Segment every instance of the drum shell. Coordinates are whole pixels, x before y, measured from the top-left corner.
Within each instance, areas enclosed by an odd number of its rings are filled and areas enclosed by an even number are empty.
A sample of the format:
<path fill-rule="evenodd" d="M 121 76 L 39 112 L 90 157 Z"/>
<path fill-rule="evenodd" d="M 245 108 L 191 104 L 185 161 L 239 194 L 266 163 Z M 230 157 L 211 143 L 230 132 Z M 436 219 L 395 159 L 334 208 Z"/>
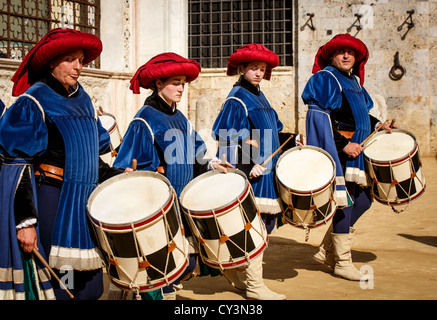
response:
<path fill-rule="evenodd" d="M 110 138 L 110 144 L 108 152 L 100 156 L 102 159 L 104 161 L 110 165 L 112 165 L 119 150 L 120 144 L 121 146 L 122 137 L 118 127 L 118 125 L 114 116 L 105 112 L 103 115 L 99 116 L 103 127 L 108 131 Z"/>
<path fill-rule="evenodd" d="M 203 174 L 190 182 L 183 190 L 180 197 L 181 208 L 188 220 L 193 234 L 197 237 L 200 255 L 204 263 L 214 268 L 225 269 L 231 269 L 247 265 L 249 261 L 254 259 L 266 249 L 268 240 L 267 232 L 264 224 L 260 216 L 251 187 L 244 173 L 236 169 L 228 169 L 228 173 L 234 173 L 239 174 L 245 179 L 246 183 L 245 188 L 236 196 L 234 200 L 225 205 L 205 210 L 193 210 L 184 206 L 184 198 L 190 187 L 199 181 L 215 174 L 225 174 L 217 171 L 211 171 Z M 225 235 L 224 239 L 219 237 Z"/>
<path fill-rule="evenodd" d="M 90 196 L 87 207 L 90 220 L 93 227 L 107 267 L 107 273 L 113 283 L 125 290 L 132 290 L 132 283 L 138 292 L 145 292 L 154 290 L 164 287 L 176 280 L 185 270 L 188 265 L 188 243 L 182 227 L 175 195 L 167 179 L 158 173 L 142 171 L 122 174 L 109 179 L 99 186 Z M 134 176 L 144 176 L 144 178 L 157 178 L 167 183 L 171 191 L 169 195 L 163 199 L 161 210 L 150 213 L 142 219 L 120 223 L 110 223 L 101 221 L 93 216 L 92 204 L 101 191 L 117 183 L 121 179 L 127 179 Z M 140 265 L 139 261 L 143 261 L 145 257 L 150 266 Z M 120 215 L 127 213 L 120 210 Z"/>
<path fill-rule="evenodd" d="M 392 129 L 392 133 L 401 133 L 409 136 L 413 139 L 414 144 L 411 150 L 406 150 L 404 155 L 390 160 L 382 160 L 372 159 L 364 150 L 364 157 L 367 171 L 372 183 L 372 189 L 374 198 L 379 202 L 383 204 L 392 206 L 403 205 L 418 198 L 426 189 L 425 177 L 423 172 L 418 143 L 415 137 L 411 132 L 401 129 Z M 372 144 L 379 137 L 388 133 L 382 131 L 377 133 L 362 146 L 366 148 Z"/>
<path fill-rule="evenodd" d="M 276 178 L 280 197 L 284 205 L 283 217 L 286 222 L 293 226 L 300 228 L 315 228 L 325 224 L 331 219 L 335 212 L 337 207 L 334 199 L 335 185 L 335 163 L 330 155 L 322 149 L 314 146 L 300 146 L 288 150 L 281 155 L 276 165 Z M 301 150 L 313 150 L 321 153 L 328 158 L 332 166 L 332 176 L 320 186 L 312 190 L 299 190 L 286 185 L 281 179 L 278 169 L 282 160 L 293 152 L 298 152 Z M 299 164 L 296 164 L 296 167 L 289 169 L 294 170 L 299 169 Z"/>

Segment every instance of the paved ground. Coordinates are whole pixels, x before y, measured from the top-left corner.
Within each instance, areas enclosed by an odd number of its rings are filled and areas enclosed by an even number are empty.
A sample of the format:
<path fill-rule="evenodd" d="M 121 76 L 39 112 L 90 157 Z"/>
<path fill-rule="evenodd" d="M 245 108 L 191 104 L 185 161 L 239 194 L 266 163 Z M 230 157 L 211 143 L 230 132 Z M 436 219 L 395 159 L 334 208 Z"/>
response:
<path fill-rule="evenodd" d="M 287 225 L 283 226 L 274 234 L 270 236 L 269 246 L 265 252 L 264 265 L 264 273 L 265 283 L 274 291 L 285 294 L 289 300 L 341 300 L 345 299 L 388 300 L 432 300 L 437 298 L 437 212 L 434 207 L 434 202 L 437 197 L 437 158 L 423 158 L 423 167 L 427 185 L 425 193 L 411 204 L 402 214 L 395 214 L 390 207 L 374 202 L 371 209 L 357 222 L 352 254 L 355 265 L 359 270 L 362 266 L 374 279 L 366 284 L 368 288 L 363 288 L 359 282 L 352 282 L 333 276 L 329 267 L 315 262 L 312 258 L 328 226 L 320 227 L 312 230 L 307 243 L 303 230 Z M 245 296 L 230 286 L 224 277 L 200 277 L 183 282 L 184 288 L 178 292 L 177 300 L 245 300 Z M 101 297 L 105 301 L 107 292 Z"/>

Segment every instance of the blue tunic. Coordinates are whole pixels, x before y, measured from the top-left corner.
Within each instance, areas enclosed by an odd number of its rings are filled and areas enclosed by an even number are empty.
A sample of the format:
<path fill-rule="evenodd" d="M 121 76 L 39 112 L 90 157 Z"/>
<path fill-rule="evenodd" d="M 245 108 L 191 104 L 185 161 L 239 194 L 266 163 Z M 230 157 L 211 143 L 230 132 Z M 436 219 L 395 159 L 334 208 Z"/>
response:
<path fill-rule="evenodd" d="M 305 87 L 302 96 L 304 103 L 308 105 L 308 111 L 306 119 L 306 125 L 307 143 L 321 148 L 327 151 L 332 157 L 336 164 L 337 186 L 336 195 L 340 206 L 344 206 L 350 204 L 345 186 L 345 180 L 353 182 L 363 186 L 367 185 L 367 181 L 362 153 L 356 158 L 352 160 L 348 160 L 346 164 L 346 173 L 342 170 L 334 140 L 331 125 L 330 112 L 337 109 L 341 108 L 343 101 L 343 95 L 347 100 L 352 110 L 356 126 L 351 142 L 361 143 L 370 133 L 371 129 L 369 115 L 369 111 L 373 106 L 373 102 L 365 89 L 360 85 L 358 80 L 354 77 L 347 77 L 331 65 L 311 76 Z"/>
<path fill-rule="evenodd" d="M 197 162 L 202 162 L 206 149 L 206 145 L 187 119 L 178 109 L 175 114 L 166 114 L 148 105 L 144 105 L 138 112 L 130 124 L 123 138 L 121 146 L 114 163 L 114 167 L 122 168 L 131 167 L 133 158 L 137 160 L 137 166 L 138 170 L 143 170 L 156 171 L 160 165 L 165 165 L 165 175 L 175 190 L 178 198 L 183 189 L 194 176 L 193 165 Z M 165 163 L 162 164 L 159 155 L 162 151 Z"/>
<path fill-rule="evenodd" d="M 222 153 L 226 154 L 226 159 L 234 165 L 238 166 L 236 157 L 239 142 L 244 141 L 251 136 L 257 136 L 259 145 L 258 152 L 250 156 L 253 163 L 261 164 L 268 158 L 280 147 L 278 132 L 282 130 L 283 125 L 279 120 L 276 112 L 270 105 L 268 101 L 262 92 L 257 96 L 242 86 L 234 86 L 227 98 L 213 126 L 213 131 L 216 139 L 219 139 L 219 145 L 228 144 L 227 149 L 219 148 L 217 157 L 221 158 Z M 262 176 L 250 180 L 257 203 L 262 213 L 275 214 L 281 212 L 281 207 L 276 186 L 274 169 L 279 156 L 278 152 L 265 166 L 266 170 Z"/>
<path fill-rule="evenodd" d="M 44 83 L 38 81 L 22 95 L 17 100 L 4 114 L 0 119 L 0 147 L 10 165 L 2 167 L 2 177 L 6 178 L 8 173 L 19 159 L 25 159 L 30 163 L 46 151 L 48 140 L 48 132 L 45 120 L 46 116 L 56 125 L 62 135 L 65 147 L 65 162 L 63 183 L 59 200 L 52 236 L 52 243 L 49 258 L 50 265 L 58 270 L 66 266 L 70 266 L 75 270 L 84 271 L 102 268 L 102 262 L 88 226 L 88 220 L 86 212 L 86 204 L 88 197 L 98 183 L 98 158 L 99 150 L 107 147 L 110 138 L 106 130 L 100 125 L 89 97 L 81 86 L 75 98 L 67 98 L 57 93 Z M 39 218 L 44 220 L 44 212 L 38 212 Z M 6 213 L 2 203 L 2 215 Z M 6 180 L 0 181 L 4 185 Z M 8 213 L 13 216 L 13 211 Z"/>

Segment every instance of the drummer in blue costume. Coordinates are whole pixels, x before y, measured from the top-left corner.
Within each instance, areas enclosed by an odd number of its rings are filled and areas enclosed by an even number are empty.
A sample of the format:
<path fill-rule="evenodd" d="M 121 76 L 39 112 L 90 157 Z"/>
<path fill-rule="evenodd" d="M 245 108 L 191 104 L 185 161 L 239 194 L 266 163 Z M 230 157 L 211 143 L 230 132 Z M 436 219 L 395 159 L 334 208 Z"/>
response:
<path fill-rule="evenodd" d="M 5 106 L 2 100 L 0 100 L 0 118 L 3 113 L 5 109 Z M 0 169 L 1 171 L 1 167 L 3 162 L 3 155 L 1 153 L 1 149 L 0 151 Z"/>
<path fill-rule="evenodd" d="M 0 175 L 1 245 L 0 267 L 10 271 L 14 276 L 1 280 L 0 296 L 7 299 L 53 299 L 71 299 L 53 278 L 51 282 L 54 292 L 45 276 L 47 272 L 31 272 L 32 260 L 31 253 L 35 247 L 49 263 L 77 300 L 98 299 L 103 292 L 102 261 L 97 249 L 93 232 L 89 229 L 86 211 L 86 201 L 98 182 L 123 171 L 108 166 L 99 159 L 99 153 L 108 147 L 110 138 L 106 130 L 101 126 L 90 98 L 78 81 L 83 66 L 97 58 L 103 49 L 99 37 L 71 29 L 55 29 L 48 32 L 27 54 L 12 79 L 14 85 L 12 94 L 18 97 L 15 103 L 5 111 L 0 120 L 0 147 L 5 159 Z M 21 274 L 33 280 L 22 282 L 23 276 L 14 277 Z M 36 261 L 37 268 L 41 270 L 40 261 Z"/>
<path fill-rule="evenodd" d="M 190 82 L 197 78 L 201 68 L 198 62 L 183 57 L 171 52 L 159 54 L 140 67 L 132 79 L 130 88 L 134 94 L 140 94 L 140 88 L 151 89 L 152 93 L 146 100 L 143 106 L 134 117 L 125 134 L 118 154 L 114 163 L 115 167 L 124 168 L 130 165 L 133 159 L 137 160 L 137 170 L 144 170 L 157 171 L 165 175 L 173 187 L 178 197 L 186 185 L 197 175 L 208 170 L 208 166 L 225 170 L 225 166 L 220 165 L 219 161 L 208 161 L 204 159 L 206 146 L 204 142 L 181 111 L 177 110 L 177 104 L 181 99 L 185 84 Z M 143 299 L 175 299 L 175 291 L 172 284 L 162 289 L 141 294 Z M 196 256 L 191 249 L 190 254 L 190 263 L 182 278 L 193 271 L 196 266 Z M 190 240 L 191 233 L 184 216 L 182 218 L 186 237 Z"/>
<path fill-rule="evenodd" d="M 351 248 L 355 223 L 370 207 L 372 202 L 371 193 L 365 169 L 361 143 L 376 129 L 384 129 L 391 132 L 389 124 L 383 123 L 368 113 L 374 105 L 370 96 L 363 86 L 364 80 L 364 67 L 369 55 L 366 45 L 360 40 L 347 34 L 339 34 L 332 39 L 318 50 L 313 68 L 314 75 L 310 78 L 303 91 L 302 98 L 308 108 L 306 119 L 307 143 L 324 149 L 331 155 L 336 164 L 336 199 L 338 208 L 333 218 L 332 224 L 327 231 L 318 252 L 314 257 L 317 261 L 330 265 L 334 270 L 334 274 L 349 280 L 358 281 L 362 279 L 364 275 L 353 266 L 351 255 Z"/>
<path fill-rule="evenodd" d="M 276 113 L 260 89 L 259 85 L 262 79 L 270 80 L 272 69 L 279 64 L 278 56 L 261 44 L 252 43 L 237 49 L 228 59 L 227 75 L 231 76 L 241 74 L 239 79 L 230 92 L 222 107 L 212 129 L 219 146 L 217 157 L 222 158 L 224 154 L 229 162 L 244 172 L 249 177 L 254 193 L 256 202 L 259 208 L 268 233 L 272 232 L 276 225 L 277 216 L 281 213 L 282 209 L 276 186 L 274 169 L 280 154 L 279 152 L 262 166 L 261 164 L 268 159 L 281 145 L 281 141 L 286 139 L 291 134 L 280 134 L 283 126 Z M 262 254 L 257 259 L 253 260 L 244 271 L 247 277 L 247 285 L 243 284 L 236 269 L 225 270 L 224 274 L 235 287 L 246 291 L 246 295 L 249 299 L 270 300 L 280 300 L 285 299 L 284 295 L 273 292 L 264 285 L 262 277 Z M 293 145 L 294 140 L 283 149 Z"/>

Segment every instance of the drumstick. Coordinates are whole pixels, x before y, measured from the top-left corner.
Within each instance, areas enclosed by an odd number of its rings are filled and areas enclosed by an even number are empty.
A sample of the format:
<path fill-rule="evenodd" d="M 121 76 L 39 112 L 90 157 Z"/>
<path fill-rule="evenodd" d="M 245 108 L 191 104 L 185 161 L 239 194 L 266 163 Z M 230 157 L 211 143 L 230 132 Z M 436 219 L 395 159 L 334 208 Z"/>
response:
<path fill-rule="evenodd" d="M 277 153 L 281 150 L 292 137 L 295 137 L 292 135 L 290 135 L 290 137 L 268 158 L 260 165 L 263 167 L 277 154 L 275 153 Z M 250 176 L 249 179 L 251 179 L 254 177 Z"/>
<path fill-rule="evenodd" d="M 260 165 L 263 167 L 280 151 L 292 137 L 293 137 L 295 136 L 291 135 L 290 136 L 276 151 L 268 158 Z"/>
<path fill-rule="evenodd" d="M 376 133 L 382 128 L 384 124 L 386 124 L 389 120 L 387 119 L 384 123 L 371 133 L 360 145 L 361 146 L 363 146 L 365 142 L 366 142 Z"/>
<path fill-rule="evenodd" d="M 137 168 L 137 159 L 132 159 L 132 168 L 135 172 Z"/>
<path fill-rule="evenodd" d="M 395 121 L 395 119 L 392 119 L 390 126 L 390 128 L 393 128 Z"/>
<path fill-rule="evenodd" d="M 34 255 L 40 260 L 49 271 L 52 275 L 59 283 L 62 288 L 63 289 L 67 292 L 71 299 L 74 299 L 74 297 L 71 293 L 65 286 L 63 283 L 48 264 L 35 247 L 33 250 Z"/>
<path fill-rule="evenodd" d="M 222 155 L 222 164 L 225 164 L 226 162 L 226 155 L 224 152 Z"/>

